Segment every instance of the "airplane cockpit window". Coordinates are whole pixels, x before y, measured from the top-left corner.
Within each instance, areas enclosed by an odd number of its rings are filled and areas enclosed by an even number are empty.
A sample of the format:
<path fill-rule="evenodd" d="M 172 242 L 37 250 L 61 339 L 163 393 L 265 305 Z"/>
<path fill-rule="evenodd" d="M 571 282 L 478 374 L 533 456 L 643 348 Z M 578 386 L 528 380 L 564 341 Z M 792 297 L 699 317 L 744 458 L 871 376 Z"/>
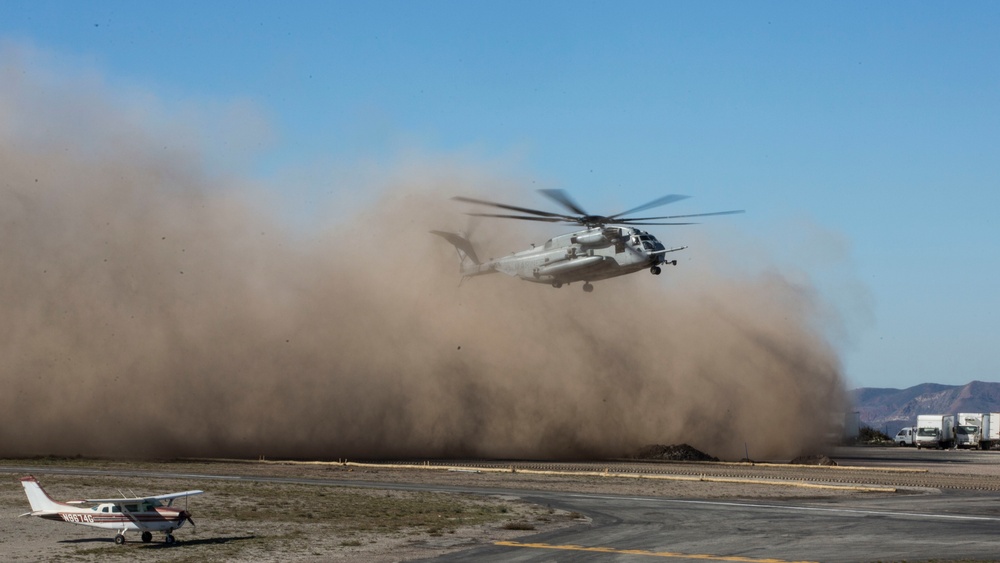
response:
<path fill-rule="evenodd" d="M 111 508 L 111 512 L 114 513 L 120 513 L 121 511 L 121 507 L 117 505 L 113 505 Z"/>
<path fill-rule="evenodd" d="M 128 505 L 123 505 L 124 510 L 128 512 L 137 512 L 138 510 L 138 505 L 134 504 L 126 504 Z"/>
<path fill-rule="evenodd" d="M 110 512 L 110 507 L 106 506 L 101 507 L 101 513 L 106 513 Z"/>

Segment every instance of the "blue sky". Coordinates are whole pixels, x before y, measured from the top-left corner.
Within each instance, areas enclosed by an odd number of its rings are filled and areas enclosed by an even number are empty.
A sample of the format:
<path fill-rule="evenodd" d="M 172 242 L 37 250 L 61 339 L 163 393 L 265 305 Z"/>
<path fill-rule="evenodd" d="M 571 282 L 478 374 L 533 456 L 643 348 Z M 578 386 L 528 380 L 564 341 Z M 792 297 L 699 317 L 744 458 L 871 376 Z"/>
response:
<path fill-rule="evenodd" d="M 1000 260 L 1000 226 L 1000 4 L 912 2 L 353 2 L 279 3 L 269 2 L 9 2 L 0 3 L 0 41 L 41 51 L 53 69 L 87 69 L 115 88 L 151 93 L 167 112 L 245 104 L 266 122 L 268 133 L 253 137 L 241 174 L 264 181 L 331 162 L 391 162 L 407 150 L 433 155 L 457 154 L 510 165 L 542 186 L 566 188 L 589 210 L 615 212 L 672 192 L 695 196 L 669 211 L 692 212 L 745 208 L 747 215 L 709 220 L 712 227 L 759 242 L 780 266 L 802 270 L 845 315 L 848 334 L 842 343 L 846 372 L 853 386 L 904 387 L 928 381 L 952 384 L 1000 380 Z M 300 183 L 282 188 L 284 198 L 313 202 L 327 189 L 302 173 Z M 209 157 L 227 162 L 225 145 L 212 148 Z M 542 206 L 540 199 L 516 204 Z"/>

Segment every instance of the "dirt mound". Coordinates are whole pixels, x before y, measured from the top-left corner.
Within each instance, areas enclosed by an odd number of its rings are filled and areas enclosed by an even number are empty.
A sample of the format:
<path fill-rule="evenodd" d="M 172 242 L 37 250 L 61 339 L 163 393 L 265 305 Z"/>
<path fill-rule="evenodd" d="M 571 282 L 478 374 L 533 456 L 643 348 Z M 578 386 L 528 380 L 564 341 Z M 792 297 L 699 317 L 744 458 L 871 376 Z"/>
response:
<path fill-rule="evenodd" d="M 719 461 L 719 459 L 709 455 L 694 448 L 687 444 L 673 445 L 661 445 L 656 444 L 644 446 L 633 456 L 637 459 L 658 459 L 680 461 Z"/>
<path fill-rule="evenodd" d="M 837 466 L 836 462 L 825 455 L 809 455 L 805 456 L 800 456 L 793 459 L 789 462 L 790 464 L 809 465 L 814 465 Z"/>

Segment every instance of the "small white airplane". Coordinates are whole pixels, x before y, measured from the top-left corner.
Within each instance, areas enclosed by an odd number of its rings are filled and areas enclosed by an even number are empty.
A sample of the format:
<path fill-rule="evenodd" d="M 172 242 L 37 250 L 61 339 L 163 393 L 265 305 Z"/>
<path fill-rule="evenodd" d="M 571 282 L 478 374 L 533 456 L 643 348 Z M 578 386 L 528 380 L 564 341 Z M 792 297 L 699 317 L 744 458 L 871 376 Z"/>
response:
<path fill-rule="evenodd" d="M 146 497 L 103 499 L 89 499 L 60 502 L 53 500 L 43 489 L 32 475 L 20 479 L 33 511 L 20 516 L 36 516 L 48 520 L 61 521 L 93 527 L 119 530 L 114 540 L 116 544 L 124 544 L 126 531 L 141 531 L 142 542 L 151 542 L 153 530 L 165 532 L 165 543 L 172 544 L 175 540 L 172 532 L 180 527 L 187 521 L 194 525 L 189 512 L 171 507 L 174 499 L 202 494 L 201 489 Z M 166 507 L 161 501 L 167 501 Z M 79 506 L 85 504 L 95 506 Z"/>

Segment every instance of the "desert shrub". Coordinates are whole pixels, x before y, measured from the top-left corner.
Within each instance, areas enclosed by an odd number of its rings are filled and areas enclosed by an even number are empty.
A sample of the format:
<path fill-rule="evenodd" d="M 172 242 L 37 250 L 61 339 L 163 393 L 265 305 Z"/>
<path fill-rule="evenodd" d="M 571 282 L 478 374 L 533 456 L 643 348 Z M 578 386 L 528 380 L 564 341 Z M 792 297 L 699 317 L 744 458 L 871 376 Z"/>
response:
<path fill-rule="evenodd" d="M 892 438 L 880 431 L 869 426 L 861 426 L 858 440 L 863 443 L 868 443 L 891 442 Z"/>

